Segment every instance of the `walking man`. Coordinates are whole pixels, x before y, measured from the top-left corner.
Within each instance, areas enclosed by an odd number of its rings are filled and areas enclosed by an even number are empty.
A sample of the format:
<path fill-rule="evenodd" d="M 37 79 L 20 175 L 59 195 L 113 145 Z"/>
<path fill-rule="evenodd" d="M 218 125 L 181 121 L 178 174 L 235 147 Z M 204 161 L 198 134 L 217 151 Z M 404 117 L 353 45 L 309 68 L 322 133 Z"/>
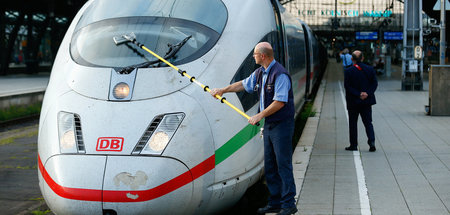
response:
<path fill-rule="evenodd" d="M 345 148 L 346 150 L 353 151 L 358 150 L 357 145 L 358 147 L 357 127 L 358 117 L 360 114 L 365 128 L 370 149 L 368 150 L 372 152 L 376 151 L 375 142 L 375 136 L 372 121 L 372 105 L 376 104 L 375 94 L 378 84 L 375 72 L 372 67 L 362 63 L 363 57 L 363 53 L 356 49 L 352 54 L 352 61 L 354 65 L 344 70 L 344 84 L 346 95 L 346 99 L 349 121 L 349 126 L 350 146 Z"/>
<path fill-rule="evenodd" d="M 253 56 L 257 64 L 262 65 L 253 72 L 250 76 L 243 80 L 232 84 L 226 87 L 212 90 L 211 95 L 222 95 L 228 92 L 238 92 L 244 90 L 249 93 L 257 92 L 260 99 L 260 104 L 258 113 L 250 118 L 247 122 L 254 125 L 265 117 L 264 132 L 264 161 L 266 182 L 270 193 L 267 206 L 258 209 L 258 214 L 275 213 L 282 215 L 294 214 L 297 210 L 294 199 L 296 191 L 292 168 L 292 139 L 294 128 L 294 111 L 293 92 L 291 86 L 291 78 L 283 66 L 274 59 L 272 46 L 266 42 L 262 42 L 257 44 L 254 50 Z"/>
<path fill-rule="evenodd" d="M 346 48 L 342 50 L 339 54 L 340 57 L 342 61 L 343 67 L 344 70 L 352 66 L 352 57 L 349 53 L 349 50 Z"/>

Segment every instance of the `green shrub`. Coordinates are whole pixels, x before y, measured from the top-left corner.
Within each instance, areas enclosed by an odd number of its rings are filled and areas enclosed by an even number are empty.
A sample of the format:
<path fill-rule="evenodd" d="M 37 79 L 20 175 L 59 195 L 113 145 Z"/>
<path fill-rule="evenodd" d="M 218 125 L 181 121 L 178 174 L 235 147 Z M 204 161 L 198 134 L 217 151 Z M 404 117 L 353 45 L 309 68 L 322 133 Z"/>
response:
<path fill-rule="evenodd" d="M 40 102 L 38 103 L 33 104 L 26 106 L 11 106 L 8 108 L 4 109 L 0 109 L 0 122 L 11 120 L 23 117 L 35 115 L 39 114 L 41 109 L 42 103 Z"/>
<path fill-rule="evenodd" d="M 314 117 L 316 112 L 315 111 L 314 109 L 313 111 L 313 103 L 311 102 L 307 102 L 304 107 L 301 113 L 301 118 L 302 120 L 306 120 L 309 117 Z"/>

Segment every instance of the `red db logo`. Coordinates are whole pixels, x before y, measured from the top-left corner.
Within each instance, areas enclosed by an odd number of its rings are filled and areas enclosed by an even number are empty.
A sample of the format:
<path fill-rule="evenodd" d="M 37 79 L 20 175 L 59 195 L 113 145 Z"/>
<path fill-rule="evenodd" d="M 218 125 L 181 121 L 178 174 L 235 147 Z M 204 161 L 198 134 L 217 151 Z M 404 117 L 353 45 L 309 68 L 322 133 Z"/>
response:
<path fill-rule="evenodd" d="M 123 148 L 124 138 L 120 137 L 99 137 L 97 143 L 96 151 L 122 151 Z"/>

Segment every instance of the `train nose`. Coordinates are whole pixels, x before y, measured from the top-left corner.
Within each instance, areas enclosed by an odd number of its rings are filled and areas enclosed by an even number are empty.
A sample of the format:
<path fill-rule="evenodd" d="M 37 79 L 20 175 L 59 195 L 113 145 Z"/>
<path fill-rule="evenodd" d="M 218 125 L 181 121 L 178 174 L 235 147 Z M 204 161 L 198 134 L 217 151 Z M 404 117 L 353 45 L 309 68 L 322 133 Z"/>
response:
<path fill-rule="evenodd" d="M 40 161 L 40 172 L 46 184 L 43 190 L 43 194 L 52 211 L 58 214 L 100 214 L 104 211 L 114 211 L 118 214 L 176 214 L 188 208 L 193 191 L 193 178 L 190 171 L 183 163 L 174 159 L 162 157 L 108 156 L 86 156 L 61 155 L 50 158 L 44 166 Z"/>
<path fill-rule="evenodd" d="M 188 168 L 182 163 L 174 159 L 162 157 L 143 157 L 121 156 L 109 156 L 107 160 L 103 185 L 103 208 L 113 210 L 120 214 L 176 214 L 188 207 L 193 191 L 193 178 Z"/>

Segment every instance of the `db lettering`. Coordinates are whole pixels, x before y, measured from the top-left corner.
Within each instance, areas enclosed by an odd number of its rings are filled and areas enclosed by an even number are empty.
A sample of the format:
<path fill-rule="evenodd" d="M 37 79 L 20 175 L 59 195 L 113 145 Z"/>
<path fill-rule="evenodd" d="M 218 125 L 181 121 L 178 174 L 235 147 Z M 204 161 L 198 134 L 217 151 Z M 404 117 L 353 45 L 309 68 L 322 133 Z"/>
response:
<path fill-rule="evenodd" d="M 120 137 L 99 137 L 97 143 L 96 151 L 122 151 L 123 148 L 124 138 Z"/>

